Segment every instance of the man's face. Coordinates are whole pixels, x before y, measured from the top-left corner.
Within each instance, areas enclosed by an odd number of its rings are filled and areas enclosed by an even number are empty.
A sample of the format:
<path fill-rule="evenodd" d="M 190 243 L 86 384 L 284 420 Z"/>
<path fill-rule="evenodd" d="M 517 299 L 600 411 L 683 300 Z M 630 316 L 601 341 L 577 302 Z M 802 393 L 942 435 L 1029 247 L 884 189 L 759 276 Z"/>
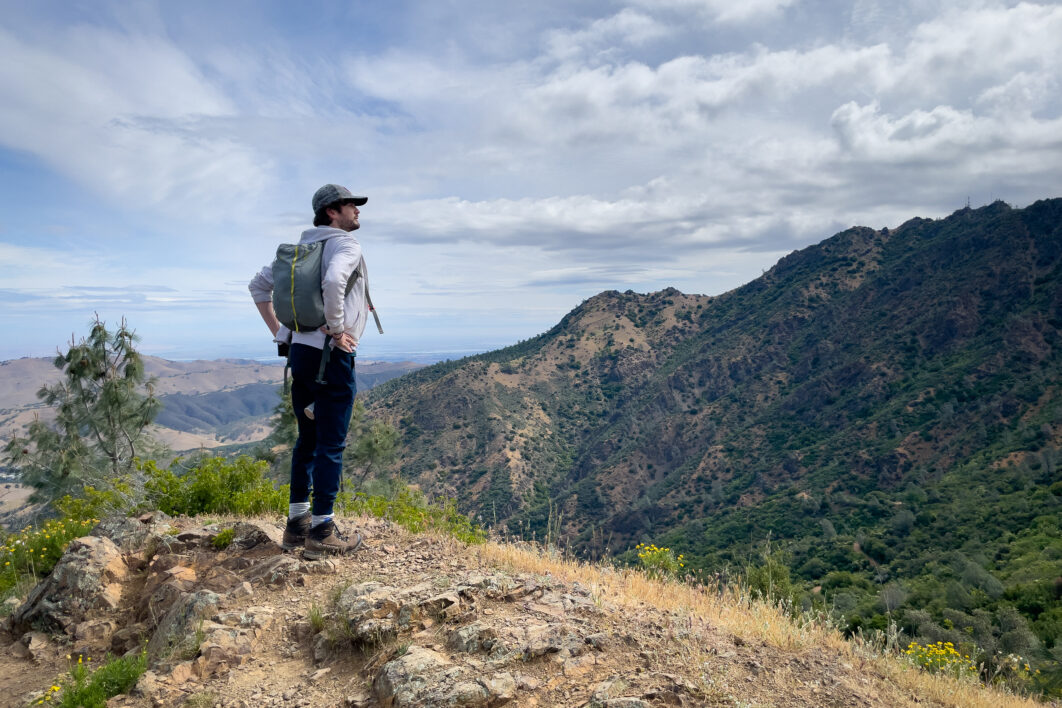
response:
<path fill-rule="evenodd" d="M 351 202 L 345 202 L 335 208 L 329 208 L 328 211 L 332 218 L 331 226 L 350 232 L 360 228 L 358 217 L 360 212 L 356 206 Z"/>

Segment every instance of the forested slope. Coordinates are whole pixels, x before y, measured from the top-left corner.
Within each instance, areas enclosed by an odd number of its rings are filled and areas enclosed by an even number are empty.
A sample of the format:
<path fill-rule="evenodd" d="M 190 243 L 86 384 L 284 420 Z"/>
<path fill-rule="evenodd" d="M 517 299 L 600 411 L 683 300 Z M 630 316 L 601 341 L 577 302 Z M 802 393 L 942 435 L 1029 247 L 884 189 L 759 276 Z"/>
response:
<path fill-rule="evenodd" d="M 558 532 L 589 555 L 624 552 L 641 540 L 665 543 L 683 552 L 695 567 L 716 573 L 759 562 L 768 537 L 807 595 L 844 614 L 849 627 L 884 627 L 890 615 L 919 637 L 977 642 L 981 650 L 1035 654 L 1048 665 L 1062 631 L 1062 488 L 1058 468 L 1062 418 L 1059 346 L 1062 323 L 1062 199 L 1014 210 L 1001 202 L 938 220 L 914 219 L 891 231 L 853 228 L 786 257 L 756 281 L 718 297 L 686 295 L 672 289 L 647 295 L 607 292 L 586 301 L 547 333 L 510 348 L 432 367 L 376 390 L 370 410 L 399 422 L 405 446 L 395 467 L 427 489 L 453 496 L 488 521 L 529 536 Z"/>

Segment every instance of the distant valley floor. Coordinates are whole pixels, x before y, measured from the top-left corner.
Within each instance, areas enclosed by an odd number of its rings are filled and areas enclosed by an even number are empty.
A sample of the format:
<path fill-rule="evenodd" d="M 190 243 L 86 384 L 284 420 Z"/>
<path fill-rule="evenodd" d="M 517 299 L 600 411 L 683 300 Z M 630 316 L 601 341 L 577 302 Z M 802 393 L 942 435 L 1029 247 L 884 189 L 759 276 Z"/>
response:
<path fill-rule="evenodd" d="M 260 441 L 269 433 L 269 420 L 278 401 L 283 378 L 282 360 L 272 363 L 238 359 L 204 360 L 178 362 L 147 356 L 144 361 L 147 375 L 155 378 L 154 392 L 164 404 L 152 433 L 175 452 Z M 50 358 L 24 358 L 0 363 L 0 443 L 22 433 L 36 416 L 49 420 L 52 412 L 37 399 L 36 392 L 43 386 L 59 382 L 61 372 L 54 367 Z M 383 382 L 422 367 L 414 362 L 358 361 L 356 374 L 359 391 L 366 391 Z"/>

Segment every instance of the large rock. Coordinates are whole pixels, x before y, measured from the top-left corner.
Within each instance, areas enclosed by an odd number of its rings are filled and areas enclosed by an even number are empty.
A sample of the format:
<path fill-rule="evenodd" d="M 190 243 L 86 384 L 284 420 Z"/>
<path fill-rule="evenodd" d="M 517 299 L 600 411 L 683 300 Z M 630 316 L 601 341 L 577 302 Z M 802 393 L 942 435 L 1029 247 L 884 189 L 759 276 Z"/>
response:
<path fill-rule="evenodd" d="M 385 664 L 373 682 L 373 694 L 381 706 L 400 708 L 426 705 L 424 699 L 434 686 L 439 675 L 451 668 L 450 662 L 442 655 L 429 649 L 413 645 L 403 655 Z"/>
<path fill-rule="evenodd" d="M 515 698 L 516 682 L 510 673 L 500 673 L 487 678 L 466 675 L 466 669 L 452 665 L 444 656 L 429 649 L 413 645 L 402 655 L 385 664 L 378 673 L 372 685 L 373 697 L 385 708 L 408 708 L 414 706 L 451 706 L 455 708 L 493 708 L 507 704 Z"/>
<path fill-rule="evenodd" d="M 447 639 L 447 646 L 451 651 L 469 653 L 473 653 L 481 651 L 489 651 L 496 645 L 496 634 L 493 629 L 477 622 L 466 626 L 458 628 L 451 632 Z"/>
<path fill-rule="evenodd" d="M 568 626 L 563 624 L 559 625 L 548 624 L 532 626 L 527 629 L 527 640 L 522 649 L 525 658 L 533 658 L 550 654 L 559 654 L 563 656 L 578 656 L 587 650 L 586 642 Z"/>
<path fill-rule="evenodd" d="M 40 632 L 28 632 L 17 642 L 13 644 L 10 650 L 15 657 L 37 661 L 45 657 L 51 650 L 53 646 L 48 637 L 44 634 Z"/>
<path fill-rule="evenodd" d="M 254 549 L 256 555 L 269 555 L 283 553 L 282 543 L 283 531 L 275 526 L 267 523 L 257 522 L 240 522 L 233 527 L 233 537 L 230 548 L 246 551 Z"/>
<path fill-rule="evenodd" d="M 277 555 L 258 564 L 252 564 L 251 569 L 247 571 L 245 576 L 249 582 L 271 585 L 279 585 L 290 581 L 294 581 L 301 576 L 302 567 L 300 562 L 291 556 L 283 555 Z M 242 560 L 251 560 L 246 558 Z"/>
<path fill-rule="evenodd" d="M 13 633 L 20 634 L 32 628 L 54 633 L 73 634 L 75 626 L 85 620 L 92 611 L 116 611 L 121 600 L 122 584 L 130 575 L 118 546 L 108 538 L 89 536 L 72 541 L 51 574 L 31 591 L 26 601 L 12 616 Z"/>
<path fill-rule="evenodd" d="M 148 653 L 153 659 L 192 658 L 185 654 L 195 654 L 202 637 L 196 635 L 202 632 L 200 625 L 204 618 L 212 613 L 219 601 L 218 595 L 205 589 L 185 595 L 172 604 L 159 623 L 148 644 Z"/>
<path fill-rule="evenodd" d="M 398 589 L 373 582 L 367 582 L 347 588 L 340 597 L 337 603 L 337 611 L 347 626 L 349 635 L 357 642 L 365 644 L 376 644 L 397 634 L 399 618 L 403 607 L 395 598 L 399 595 Z"/>

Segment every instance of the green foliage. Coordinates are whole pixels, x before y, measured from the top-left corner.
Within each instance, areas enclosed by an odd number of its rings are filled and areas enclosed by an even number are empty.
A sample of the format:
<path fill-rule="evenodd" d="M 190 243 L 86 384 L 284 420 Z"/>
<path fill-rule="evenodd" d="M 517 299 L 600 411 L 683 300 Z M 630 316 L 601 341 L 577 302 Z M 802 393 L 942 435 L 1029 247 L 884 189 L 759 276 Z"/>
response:
<path fill-rule="evenodd" d="M 963 654 L 958 651 L 951 642 L 937 642 L 933 644 L 922 645 L 917 642 L 911 641 L 904 653 L 910 662 L 931 673 L 942 673 L 950 675 L 956 678 L 967 678 L 976 676 L 978 672 L 977 666 L 968 654 Z"/>
<path fill-rule="evenodd" d="M 429 501 L 420 491 L 402 486 L 391 496 L 370 495 L 360 492 L 354 494 L 342 493 L 337 502 L 347 513 L 366 514 L 389 520 L 414 533 L 433 532 L 447 534 L 467 544 L 483 543 L 487 533 L 458 511 L 453 500 L 447 499 L 441 503 Z"/>
<path fill-rule="evenodd" d="M 118 480 L 103 483 L 108 484 L 107 488 L 99 489 L 91 485 L 86 485 L 80 492 L 78 496 L 66 495 L 52 502 L 52 506 L 64 520 L 78 520 L 97 519 L 115 513 L 125 511 L 133 494 L 133 490 L 128 483 Z"/>
<path fill-rule="evenodd" d="M 243 515 L 259 515 L 269 513 L 284 513 L 288 500 L 287 484 L 277 488 L 266 476 L 269 464 L 244 456 L 231 460 L 215 457 L 202 458 L 192 469 L 183 470 L 179 459 L 168 468 L 161 468 L 153 461 L 146 461 L 140 466 L 149 505 L 171 515 L 197 515 L 209 513 L 227 513 Z"/>
<path fill-rule="evenodd" d="M 791 606 L 795 605 L 796 591 L 790 577 L 790 569 L 781 552 L 771 553 L 769 543 L 762 554 L 760 563 L 746 567 L 745 582 L 752 596 L 760 598 L 770 602 L 784 602 Z"/>
<path fill-rule="evenodd" d="M 282 445 L 292 448 L 297 440 L 298 433 L 297 420 L 293 410 L 291 399 L 291 393 L 289 387 L 281 390 L 280 400 L 273 409 L 273 416 L 270 421 L 271 425 L 271 432 L 267 440 L 271 446 Z"/>
<path fill-rule="evenodd" d="M 641 566 L 649 576 L 660 579 L 667 578 L 677 578 L 685 566 L 683 554 L 676 555 L 669 547 L 660 548 L 653 544 L 638 543 L 635 548 Z"/>
<path fill-rule="evenodd" d="M 222 530 L 213 538 L 211 542 L 214 548 L 218 550 L 223 550 L 228 547 L 232 543 L 234 536 L 234 528 L 227 528 Z"/>
<path fill-rule="evenodd" d="M 137 458 L 158 451 L 159 445 L 148 435 L 147 428 L 159 410 L 159 402 L 152 393 L 153 382 L 145 379 L 142 359 L 134 347 L 137 337 L 123 320 L 113 334 L 97 317 L 87 338 L 71 343 L 67 353 L 58 355 L 53 364 L 64 373 L 62 380 L 54 385 L 42 387 L 37 395 L 45 404 L 55 408 L 56 420 L 50 424 L 37 419 L 30 423 L 26 437 L 15 436 L 4 446 L 4 459 L 20 473 L 22 482 L 35 488 L 34 501 L 48 501 L 76 491 L 86 483 L 101 488 L 106 479 L 132 479 Z"/>
<path fill-rule="evenodd" d="M 916 219 L 887 232 L 856 227 L 784 258 L 761 278 L 717 297 L 605 292 L 580 305 L 552 330 L 519 346 L 425 369 L 369 394 L 369 409 L 399 421 L 404 446 L 392 467 L 427 489 L 455 495 L 462 509 L 473 509 L 525 537 L 547 536 L 551 507 L 564 508 L 574 550 L 601 553 L 601 531 L 615 548 L 649 538 L 686 555 L 695 569 L 719 574 L 746 564 L 768 532 L 786 555 L 775 562 L 757 559 L 747 574 L 757 593 L 771 595 L 788 580 L 795 600 L 819 602 L 851 631 L 887 628 L 891 619 L 921 645 L 975 639 L 989 665 L 1011 652 L 1028 657 L 1031 667 L 1062 678 L 1062 594 L 1051 589 L 1062 572 L 1062 450 L 1062 319 L 1057 303 L 1062 287 L 1062 200 L 1053 198 L 1018 210 L 999 203 L 936 220 Z M 510 465 L 533 471 L 533 484 L 517 484 Z M 509 372 L 504 385 L 491 381 L 492 363 Z M 511 505 L 501 504 L 509 480 Z"/>
<path fill-rule="evenodd" d="M 315 634 L 321 633 L 325 626 L 325 617 L 323 609 L 318 603 L 315 602 L 311 604 L 309 609 L 308 618 L 311 628 Z"/>
<path fill-rule="evenodd" d="M 84 660 L 80 657 L 71 666 L 69 672 L 70 680 L 52 686 L 45 697 L 39 700 L 37 704 L 55 705 L 64 708 L 105 708 L 108 699 L 114 696 L 127 693 L 136 683 L 147 668 L 148 658 L 146 650 L 142 650 L 138 655 L 115 658 L 107 657 L 97 669 L 91 670 L 91 658 Z M 58 698 L 51 699 L 54 693 Z"/>
<path fill-rule="evenodd" d="M 344 475 L 354 476 L 354 470 L 361 470 L 355 479 L 356 484 L 360 484 L 394 459 L 396 446 L 398 439 L 398 431 L 386 421 L 370 419 L 366 414 L 365 407 L 361 401 L 355 401 L 350 427 L 347 436 L 347 446 L 344 451 L 343 458 Z"/>
<path fill-rule="evenodd" d="M 24 581 L 26 585 L 31 586 L 51 572 L 71 540 L 87 535 L 99 520 L 94 518 L 76 519 L 49 520 L 41 528 L 27 528 L 18 533 L 7 534 L 0 530 L 0 565 L 0 597 L 7 597 L 19 591 Z"/>

